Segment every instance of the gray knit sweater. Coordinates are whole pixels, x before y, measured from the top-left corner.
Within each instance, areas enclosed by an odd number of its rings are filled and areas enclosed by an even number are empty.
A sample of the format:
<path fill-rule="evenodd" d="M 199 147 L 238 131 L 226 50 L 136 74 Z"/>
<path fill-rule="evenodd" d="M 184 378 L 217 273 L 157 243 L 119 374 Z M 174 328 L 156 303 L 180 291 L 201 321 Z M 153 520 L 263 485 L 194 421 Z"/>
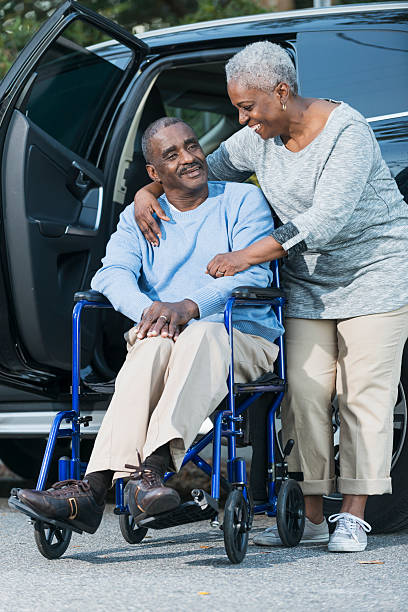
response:
<path fill-rule="evenodd" d="M 339 319 L 394 310 L 408 303 L 408 209 L 384 160 L 372 130 L 362 115 L 342 101 L 332 112 L 323 130 L 307 147 L 295 153 L 288 150 L 279 137 L 265 141 L 247 126 L 232 136 L 207 158 L 211 180 L 243 181 L 254 172 L 267 199 L 282 223 L 272 234 L 288 253 L 282 268 L 283 285 L 288 297 L 286 316 L 302 318 Z"/>

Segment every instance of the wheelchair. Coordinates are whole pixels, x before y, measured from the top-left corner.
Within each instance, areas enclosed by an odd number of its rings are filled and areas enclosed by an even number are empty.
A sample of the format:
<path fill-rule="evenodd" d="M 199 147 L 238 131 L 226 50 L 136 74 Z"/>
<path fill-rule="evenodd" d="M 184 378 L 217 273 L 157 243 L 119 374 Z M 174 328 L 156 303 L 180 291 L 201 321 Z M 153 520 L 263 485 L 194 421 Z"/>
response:
<path fill-rule="evenodd" d="M 119 516 L 120 530 L 127 543 L 136 544 L 141 542 L 149 529 L 161 529 L 206 520 L 214 527 L 222 529 L 226 554 L 233 565 L 242 562 L 246 554 L 254 514 L 266 514 L 277 519 L 277 527 L 283 545 L 291 547 L 297 545 L 303 534 L 305 518 L 303 495 L 297 481 L 289 477 L 286 459 L 293 447 L 293 439 L 287 442 L 280 461 L 276 461 L 276 443 L 275 416 L 286 390 L 284 341 L 281 335 L 277 340 L 279 350 L 276 373 L 269 373 L 250 383 L 234 383 L 234 351 L 232 318 L 234 309 L 245 306 L 273 305 L 278 319 L 282 324 L 282 309 L 285 299 L 280 287 L 278 262 L 273 262 L 274 286 L 269 288 L 239 287 L 233 292 L 224 309 L 224 324 L 229 335 L 230 359 L 227 397 L 214 414 L 213 428 L 188 449 L 183 460 L 183 466 L 190 461 L 212 479 L 210 492 L 200 489 L 191 490 L 192 500 L 183 503 L 174 510 L 145 518 L 136 524 L 130 513 L 125 499 L 123 478 L 115 482 L 116 505 L 113 512 Z M 60 457 L 58 464 L 59 480 L 80 479 L 86 472 L 86 463 L 80 461 L 80 448 L 81 426 L 87 426 L 92 417 L 80 415 L 80 343 L 81 313 L 85 308 L 98 309 L 113 308 L 106 297 L 95 291 L 77 292 L 74 297 L 72 345 L 72 410 L 62 411 L 55 416 L 48 439 L 36 489 L 44 490 L 57 437 L 67 437 L 72 439 L 72 457 Z M 244 434 L 243 427 L 245 412 L 264 394 L 270 394 L 270 406 L 267 412 L 267 500 L 255 506 L 247 480 L 245 460 L 237 455 L 237 444 Z M 73 531 L 83 533 L 66 522 L 41 516 L 18 500 L 17 489 L 12 489 L 9 501 L 10 506 L 29 516 L 34 527 L 35 542 L 41 554 L 48 559 L 60 558 L 68 548 Z M 221 477 L 221 451 L 222 437 L 227 439 L 227 478 Z M 219 507 L 221 486 L 228 493 L 221 525 Z M 200 456 L 204 448 L 212 442 L 212 466 Z M 164 476 L 167 481 L 174 473 L 170 472 Z"/>

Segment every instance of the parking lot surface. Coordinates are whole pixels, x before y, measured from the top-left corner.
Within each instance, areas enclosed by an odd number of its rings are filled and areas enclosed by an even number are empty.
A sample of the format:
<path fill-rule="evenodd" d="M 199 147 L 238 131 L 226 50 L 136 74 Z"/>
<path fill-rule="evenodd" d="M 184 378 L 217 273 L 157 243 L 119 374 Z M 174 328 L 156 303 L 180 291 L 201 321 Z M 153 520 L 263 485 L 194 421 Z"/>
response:
<path fill-rule="evenodd" d="M 206 522 L 160 531 L 150 531 L 143 542 L 137 545 L 128 545 L 120 534 L 118 520 L 112 513 L 113 506 L 108 506 L 100 529 L 93 535 L 73 535 L 70 546 L 63 557 L 54 561 L 47 560 L 40 555 L 34 542 L 32 527 L 22 515 L 9 509 L 6 498 L 0 500 L 1 555 L 0 560 L 0 609 L 4 612 L 13 610 L 26 611 L 123 611 L 136 610 L 144 612 L 197 610 L 282 610 L 301 611 L 369 610 L 396 611 L 408 608 L 407 559 L 408 531 L 396 534 L 370 536 L 368 549 L 364 553 L 334 555 L 327 553 L 325 546 L 301 546 L 291 549 L 260 548 L 250 544 L 246 558 L 241 565 L 230 565 L 224 550 L 222 532 L 211 528 Z M 270 524 L 271 519 L 255 517 L 253 534 Z M 362 561 L 381 561 L 363 565 Z"/>

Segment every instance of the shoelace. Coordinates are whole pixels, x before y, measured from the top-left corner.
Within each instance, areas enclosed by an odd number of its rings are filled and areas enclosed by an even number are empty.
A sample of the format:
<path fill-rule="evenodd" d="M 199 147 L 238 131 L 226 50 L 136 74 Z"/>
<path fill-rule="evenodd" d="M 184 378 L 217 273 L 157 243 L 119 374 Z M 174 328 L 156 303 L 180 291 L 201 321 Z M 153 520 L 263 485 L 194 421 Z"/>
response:
<path fill-rule="evenodd" d="M 60 481 L 53 484 L 51 488 L 57 490 L 64 488 L 67 493 L 76 493 L 78 488 L 82 489 L 82 491 L 86 492 L 90 490 L 90 486 L 87 480 L 76 480 L 70 479 L 68 480 Z"/>
<path fill-rule="evenodd" d="M 358 524 L 365 532 L 369 533 L 372 529 L 370 525 L 366 521 L 347 512 L 342 513 L 334 514 L 328 517 L 328 520 L 331 524 L 337 522 L 336 532 L 345 533 L 353 538 L 358 543 L 358 538 L 356 532 Z"/>
<path fill-rule="evenodd" d="M 130 475 L 131 480 L 132 479 L 142 478 L 150 487 L 158 487 L 162 486 L 162 481 L 159 475 L 155 471 L 145 468 L 142 463 L 140 456 L 138 452 L 139 465 L 137 466 L 126 464 L 125 468 L 136 470 Z"/>

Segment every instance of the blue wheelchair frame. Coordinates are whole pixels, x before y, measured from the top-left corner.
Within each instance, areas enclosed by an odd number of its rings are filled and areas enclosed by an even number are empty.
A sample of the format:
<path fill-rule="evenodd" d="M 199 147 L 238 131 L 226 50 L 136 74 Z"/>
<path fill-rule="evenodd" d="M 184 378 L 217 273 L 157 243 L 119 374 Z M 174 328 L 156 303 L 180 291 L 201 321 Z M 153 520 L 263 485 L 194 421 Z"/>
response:
<path fill-rule="evenodd" d="M 227 476 L 230 483 L 246 486 L 246 470 L 245 461 L 237 457 L 237 438 L 243 434 L 238 425 L 243 421 L 242 415 L 264 392 L 272 392 L 276 394 L 267 416 L 267 455 L 268 462 L 267 503 L 254 508 L 254 513 L 266 513 L 270 516 L 276 516 L 277 504 L 277 484 L 275 456 L 275 425 L 274 418 L 283 398 L 286 384 L 284 343 L 281 335 L 277 340 L 279 351 L 276 370 L 279 382 L 240 385 L 234 382 L 234 352 L 232 319 L 234 307 L 257 306 L 273 305 L 278 319 L 282 324 L 282 307 L 285 301 L 283 297 L 267 297 L 266 292 L 257 297 L 255 288 L 245 288 L 247 292 L 235 292 L 227 301 L 224 312 L 224 324 L 229 335 L 230 353 L 230 363 L 229 367 L 227 409 L 219 410 L 216 415 L 213 429 L 187 450 L 183 464 L 191 461 L 211 478 L 211 497 L 218 502 L 220 495 L 221 442 L 222 436 L 227 437 L 228 447 Z M 80 319 L 83 308 L 94 308 L 101 309 L 112 308 L 111 304 L 101 295 L 94 292 L 97 300 L 81 299 L 74 306 L 73 317 L 72 353 L 73 357 L 72 382 L 72 410 L 58 412 L 53 421 L 36 487 L 36 490 L 44 490 L 57 437 L 72 437 L 72 458 L 63 457 L 59 459 L 59 480 L 80 479 L 86 471 L 86 464 L 80 461 L 80 424 L 86 424 L 90 417 L 80 417 Z M 116 501 L 115 514 L 124 514 L 128 512 L 124 499 L 124 482 L 119 478 L 116 482 Z M 213 440 L 212 467 L 198 454 Z M 278 262 L 273 262 L 274 286 L 278 290 L 280 286 Z M 235 399 L 241 392 L 251 394 L 237 409 Z M 171 472 L 166 474 L 166 479 L 172 476 Z M 69 427 L 63 426 L 68 423 Z"/>

